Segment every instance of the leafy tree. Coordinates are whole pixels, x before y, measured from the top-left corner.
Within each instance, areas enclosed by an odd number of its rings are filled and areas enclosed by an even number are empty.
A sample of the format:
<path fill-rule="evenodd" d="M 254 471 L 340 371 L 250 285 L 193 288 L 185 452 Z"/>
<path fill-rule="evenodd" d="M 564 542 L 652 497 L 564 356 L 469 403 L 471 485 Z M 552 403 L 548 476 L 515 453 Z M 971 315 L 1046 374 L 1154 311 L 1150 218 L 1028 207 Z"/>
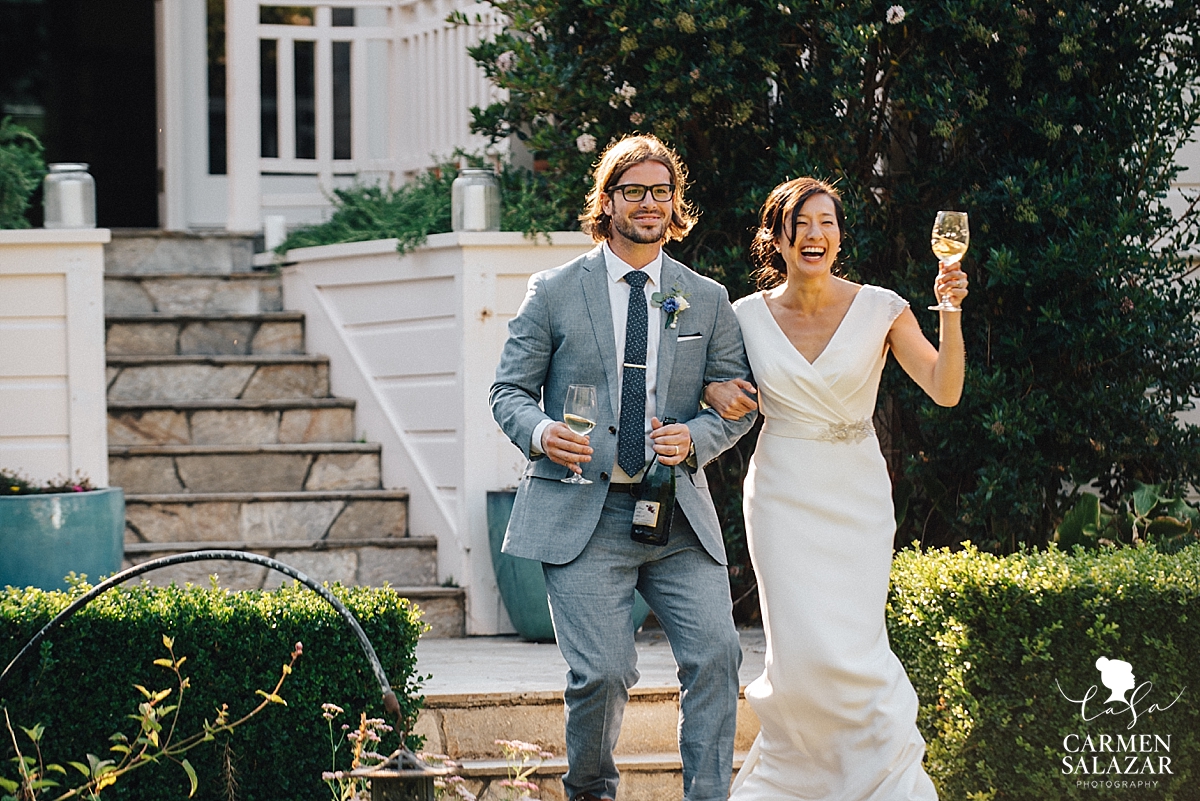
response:
<path fill-rule="evenodd" d="M 29 224 L 24 215 L 29 205 L 29 199 L 39 184 L 44 173 L 44 163 L 42 157 L 42 146 L 34 134 L 27 129 L 11 122 L 11 118 L 5 117 L 0 122 L 0 228 L 28 228 Z"/>
<path fill-rule="evenodd" d="M 846 202 L 849 229 L 840 264 L 848 277 L 894 288 L 910 300 L 929 333 L 937 322 L 926 306 L 937 265 L 926 244 L 935 210 L 952 207 L 970 212 L 974 238 L 964 265 L 973 278 L 964 321 L 969 361 L 964 401 L 951 410 L 935 407 L 895 366 L 886 371 L 881 421 L 894 452 L 901 543 L 943 544 L 969 539 L 994 552 L 1045 544 L 1080 487 L 1094 482 L 1110 503 L 1139 481 L 1180 487 L 1200 482 L 1200 431 L 1178 425 L 1174 416 L 1200 394 L 1200 293 L 1184 253 L 1198 244 L 1196 204 L 1175 216 L 1166 203 L 1175 155 L 1200 120 L 1200 1 L 1030 0 L 1000 4 L 983 0 L 907 0 L 903 6 L 870 0 L 694 0 L 494 0 L 509 23 L 471 54 L 508 97 L 474 113 L 474 128 L 496 139 L 515 134 L 546 163 L 553 196 L 564 209 L 579 209 L 591 164 L 608 140 L 633 131 L 653 132 L 677 147 L 689 165 L 702 220 L 677 254 L 741 295 L 750 290 L 747 249 L 757 210 L 772 185 L 808 173 L 837 181 Z M 725 462 L 723 509 L 734 510 L 748 441 Z M 730 515 L 731 551 L 740 551 L 740 515 Z"/>

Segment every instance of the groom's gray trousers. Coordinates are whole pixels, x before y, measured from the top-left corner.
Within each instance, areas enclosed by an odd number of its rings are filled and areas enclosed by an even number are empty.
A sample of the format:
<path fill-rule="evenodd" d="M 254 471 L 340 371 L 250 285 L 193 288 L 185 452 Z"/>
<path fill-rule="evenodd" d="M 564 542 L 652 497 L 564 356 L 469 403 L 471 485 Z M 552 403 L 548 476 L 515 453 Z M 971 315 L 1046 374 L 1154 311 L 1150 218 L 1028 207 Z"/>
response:
<path fill-rule="evenodd" d="M 608 493 L 594 534 L 580 556 L 565 565 L 543 564 L 558 645 L 570 669 L 566 691 L 566 744 L 570 768 L 563 780 L 568 800 L 585 791 L 602 798 L 617 798 L 618 772 L 612 754 L 618 738 L 629 690 L 639 679 L 632 621 L 635 588 L 640 591 L 664 629 L 677 663 L 681 687 L 679 733 L 686 801 L 724 801 L 728 796 L 736 722 L 738 671 L 742 656 L 732 617 L 728 573 L 703 548 L 682 512 L 677 508 L 669 543 L 660 547 L 639 544 L 630 539 L 634 498 L 628 494 Z"/>

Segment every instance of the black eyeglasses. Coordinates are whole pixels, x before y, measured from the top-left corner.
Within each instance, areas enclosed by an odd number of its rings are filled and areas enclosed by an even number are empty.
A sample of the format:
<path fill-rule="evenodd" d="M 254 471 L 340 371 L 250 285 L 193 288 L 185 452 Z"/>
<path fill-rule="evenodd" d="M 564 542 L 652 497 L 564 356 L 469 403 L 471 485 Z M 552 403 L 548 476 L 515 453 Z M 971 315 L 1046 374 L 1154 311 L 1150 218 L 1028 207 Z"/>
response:
<path fill-rule="evenodd" d="M 625 184 L 607 187 L 606 192 L 612 194 L 619 191 L 627 202 L 636 203 L 642 201 L 648 189 L 654 201 L 662 203 L 672 200 L 675 186 L 671 184 L 658 184 L 650 186 L 638 184 Z"/>

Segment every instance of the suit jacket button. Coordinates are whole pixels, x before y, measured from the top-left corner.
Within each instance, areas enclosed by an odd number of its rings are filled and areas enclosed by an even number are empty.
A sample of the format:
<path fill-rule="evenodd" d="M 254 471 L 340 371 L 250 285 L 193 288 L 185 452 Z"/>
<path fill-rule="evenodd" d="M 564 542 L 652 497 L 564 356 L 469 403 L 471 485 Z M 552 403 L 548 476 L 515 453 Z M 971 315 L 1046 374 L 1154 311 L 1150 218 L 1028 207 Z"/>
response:
<path fill-rule="evenodd" d="M 610 477 L 608 473 L 604 472 L 603 471 L 600 475 L 601 480 L 604 481 L 608 481 Z"/>
<path fill-rule="evenodd" d="M 614 435 L 617 434 L 617 428 L 614 426 L 609 425 L 608 429 L 609 433 Z"/>

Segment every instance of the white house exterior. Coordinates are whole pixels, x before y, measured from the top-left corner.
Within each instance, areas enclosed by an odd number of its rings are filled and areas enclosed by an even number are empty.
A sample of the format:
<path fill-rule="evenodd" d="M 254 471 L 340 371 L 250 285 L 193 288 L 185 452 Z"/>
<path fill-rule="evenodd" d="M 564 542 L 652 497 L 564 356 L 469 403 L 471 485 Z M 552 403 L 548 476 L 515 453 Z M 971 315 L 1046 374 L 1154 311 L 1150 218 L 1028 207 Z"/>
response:
<path fill-rule="evenodd" d="M 330 190 L 359 181 L 397 184 L 459 148 L 481 153 L 487 142 L 469 133 L 470 106 L 487 106 L 498 94 L 466 52 L 468 46 L 498 28 L 498 14 L 490 6 L 457 0 L 330 0 L 297 9 L 253 0 L 225 0 L 225 175 L 211 168 L 211 138 L 222 133 L 212 127 L 209 62 L 212 58 L 206 0 L 156 0 L 160 176 L 159 217 L 163 230 L 221 229 L 243 233 L 259 232 L 267 215 L 281 215 L 291 224 L 319 221 L 328 211 Z M 457 10 L 475 22 L 469 26 L 453 26 L 446 17 Z"/>
<path fill-rule="evenodd" d="M 224 121 L 215 128 L 210 76 L 212 21 L 207 0 L 155 0 L 159 185 L 158 226 L 165 231 L 256 234 L 268 217 L 283 217 L 290 226 L 317 221 L 328 215 L 330 191 L 359 181 L 398 184 L 456 150 L 484 151 L 488 142 L 469 133 L 470 106 L 485 106 L 500 95 L 466 53 L 466 47 L 500 28 L 495 9 L 463 0 L 328 0 L 299 8 L 249 0 L 224 0 Z M 538 248 L 514 234 L 438 235 L 419 251 L 399 259 L 392 243 L 336 246 L 300 254 L 284 278 L 289 307 L 308 313 L 310 347 L 333 358 L 333 393 L 357 400 L 371 440 L 384 441 L 384 487 L 410 491 L 412 526 L 419 534 L 439 537 L 439 580 L 454 579 L 468 588 L 468 632 L 493 633 L 508 628 L 488 566 L 484 492 L 512 486 L 520 472 L 520 453 L 505 441 L 486 409 L 486 391 L 504 335 L 504 323 L 516 312 L 529 271 L 565 261 L 591 244 L 579 233 L 555 236 L 555 243 Z M 32 314 L 15 289 L 0 294 L 0 329 L 26 336 L 51 330 L 59 352 L 53 359 L 11 359 L 0 366 L 0 390 L 37 379 L 55 392 L 31 431 L 0 428 L 0 454 L 23 452 L 16 466 L 45 475 L 82 469 L 105 482 L 104 446 L 82 447 L 84 429 L 101 430 L 95 412 L 103 400 L 102 372 L 94 369 L 79 381 L 69 378 L 81 353 L 89 352 L 96 368 L 104 360 L 96 342 L 78 341 L 67 315 L 97 296 L 98 264 L 87 273 L 39 256 L 36 271 L 24 251 L 21 261 L 0 262 L 0 284 L 17 288 L 61 282 L 63 296 Z M 1193 141 L 1179 155 L 1183 171 L 1169 202 L 1180 213 L 1200 189 L 1200 142 Z M 221 169 L 214 169 L 214 135 L 224 141 Z M 95 257 L 100 240 L 69 243 Z M 460 27 L 446 21 L 457 10 L 474 22 Z M 68 412 L 79 398 L 92 400 L 91 411 Z M 101 323 L 94 302 L 88 311 L 93 329 Z M 345 263 L 352 256 L 361 265 L 351 274 Z M 438 399 L 431 407 L 423 403 L 422 391 Z"/>

